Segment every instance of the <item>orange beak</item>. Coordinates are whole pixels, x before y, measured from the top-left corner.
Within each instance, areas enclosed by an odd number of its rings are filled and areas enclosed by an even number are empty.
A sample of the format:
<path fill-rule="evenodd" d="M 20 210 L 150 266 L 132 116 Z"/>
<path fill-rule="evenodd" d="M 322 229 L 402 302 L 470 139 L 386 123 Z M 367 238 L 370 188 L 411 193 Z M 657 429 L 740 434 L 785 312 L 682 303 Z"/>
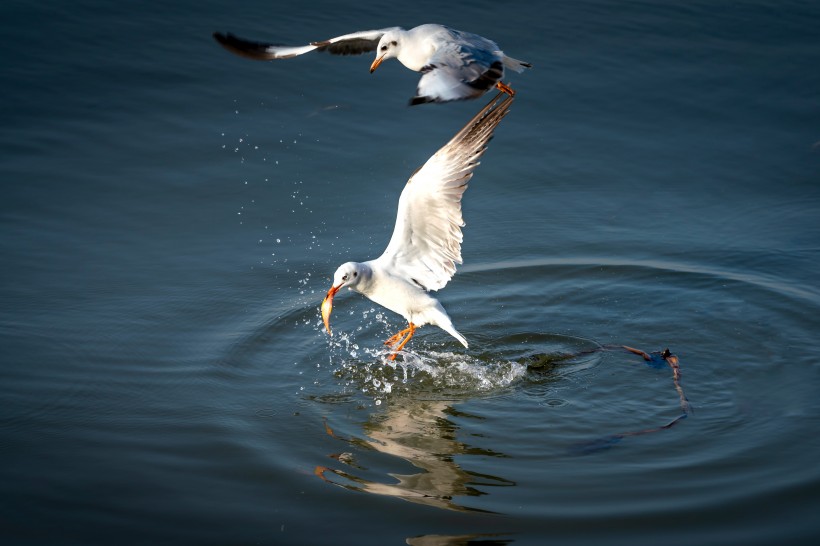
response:
<path fill-rule="evenodd" d="M 370 69 L 370 73 L 373 73 L 383 61 L 385 57 L 384 53 L 382 56 L 376 58 L 371 65 Z"/>
<path fill-rule="evenodd" d="M 338 291 L 342 287 L 340 286 L 338 287 L 332 286 L 329 290 L 321 305 L 321 312 L 323 321 L 328 333 L 331 335 L 333 334 L 329 325 L 329 319 L 331 314 L 332 308 L 332 304 L 333 298 Z"/>

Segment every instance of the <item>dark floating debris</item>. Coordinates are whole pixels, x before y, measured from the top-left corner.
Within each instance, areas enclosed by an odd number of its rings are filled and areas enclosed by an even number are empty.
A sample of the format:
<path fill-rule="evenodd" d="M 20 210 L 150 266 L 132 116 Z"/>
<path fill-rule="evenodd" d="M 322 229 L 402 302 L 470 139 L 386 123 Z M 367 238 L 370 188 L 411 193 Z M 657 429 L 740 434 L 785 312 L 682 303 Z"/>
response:
<path fill-rule="evenodd" d="M 673 373 L 673 382 L 679 397 L 682 413 L 670 422 L 657 427 L 642 430 L 617 433 L 574 445 L 570 451 L 577 455 L 585 455 L 609 449 L 626 437 L 637 436 L 654 433 L 671 428 L 678 423 L 692 414 L 693 410 L 683 390 L 681 383 L 681 372 L 679 358 L 667 348 L 662 351 L 648 353 L 639 349 L 624 345 L 620 346 L 603 346 L 597 349 L 585 353 L 601 351 L 613 351 L 624 350 L 632 354 L 641 356 L 648 365 L 657 368 L 669 366 Z"/>

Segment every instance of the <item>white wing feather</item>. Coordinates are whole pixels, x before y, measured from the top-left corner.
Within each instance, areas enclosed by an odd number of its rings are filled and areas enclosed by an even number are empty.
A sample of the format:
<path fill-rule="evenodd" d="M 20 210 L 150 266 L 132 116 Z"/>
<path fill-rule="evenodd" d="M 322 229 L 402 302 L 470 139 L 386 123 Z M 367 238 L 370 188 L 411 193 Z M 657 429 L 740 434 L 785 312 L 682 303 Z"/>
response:
<path fill-rule="evenodd" d="M 494 43 L 475 35 L 466 35 L 472 38 L 474 42 L 467 42 L 464 38 L 465 33 L 457 33 L 458 40 L 438 49 L 422 70 L 423 74 L 418 84 L 413 103 L 428 102 L 443 102 L 466 99 L 481 96 L 503 78 L 503 55 Z"/>
<path fill-rule="evenodd" d="M 445 286 L 455 273 L 456 265 L 462 263 L 461 250 L 463 220 L 461 212 L 461 199 L 475 168 L 484 152 L 496 126 L 506 114 L 513 99 L 509 97 L 499 103 L 500 93 L 470 121 L 454 138 L 434 155 L 411 177 L 400 196 L 396 223 L 392 237 L 385 251 L 376 261 L 426 290 L 437 290 Z"/>

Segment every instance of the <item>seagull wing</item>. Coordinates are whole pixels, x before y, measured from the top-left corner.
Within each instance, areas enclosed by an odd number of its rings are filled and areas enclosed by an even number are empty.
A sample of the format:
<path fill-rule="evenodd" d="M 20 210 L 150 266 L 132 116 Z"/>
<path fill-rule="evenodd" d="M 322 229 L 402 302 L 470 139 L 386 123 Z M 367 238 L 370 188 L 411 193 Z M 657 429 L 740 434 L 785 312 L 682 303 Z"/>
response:
<path fill-rule="evenodd" d="M 499 54 L 460 43 L 454 43 L 438 50 L 421 70 L 422 74 L 417 87 L 416 96 L 411 99 L 411 105 L 429 102 L 443 102 L 473 98 L 485 93 L 503 78 L 504 70 L 502 59 Z"/>
<path fill-rule="evenodd" d="M 361 31 L 316 42 L 303 46 L 284 46 L 260 42 L 250 41 L 231 34 L 213 33 L 215 40 L 228 50 L 238 55 L 257 60 L 269 60 L 289 58 L 304 54 L 314 50 L 325 51 L 332 54 L 341 55 L 356 55 L 375 50 L 382 35 L 392 28 L 376 30 Z"/>
<path fill-rule="evenodd" d="M 456 135 L 418 170 L 410 178 L 400 196 L 396 223 L 392 237 L 384 253 L 374 261 L 426 290 L 437 290 L 445 286 L 455 273 L 456 265 L 461 263 L 462 226 L 461 199 L 475 168 L 484 152 L 496 126 L 507 113 L 514 98 L 508 97 L 499 103 L 500 93 L 486 106 Z"/>

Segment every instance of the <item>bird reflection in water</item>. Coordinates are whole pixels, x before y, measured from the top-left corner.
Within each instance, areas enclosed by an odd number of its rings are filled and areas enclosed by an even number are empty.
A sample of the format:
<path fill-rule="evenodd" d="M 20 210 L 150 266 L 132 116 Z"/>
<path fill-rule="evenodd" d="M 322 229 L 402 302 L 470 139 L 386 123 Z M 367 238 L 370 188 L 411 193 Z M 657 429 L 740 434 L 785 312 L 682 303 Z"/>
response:
<path fill-rule="evenodd" d="M 364 426 L 365 438 L 346 439 L 339 436 L 326 424 L 328 434 L 359 448 L 370 449 L 403 459 L 420 470 L 412 474 L 389 474 L 396 483 L 385 483 L 363 477 L 368 470 L 358 466 L 353 455 L 348 451 L 330 456 L 350 469 L 346 470 L 317 466 L 314 473 L 326 482 L 351 490 L 395 497 L 411 502 L 449 510 L 469 512 L 489 512 L 462 505 L 456 500 L 460 497 L 474 497 L 486 494 L 479 487 L 515 486 L 514 482 L 498 477 L 464 470 L 454 459 L 459 455 L 471 455 L 487 457 L 506 457 L 500 453 L 466 444 L 456 439 L 459 427 L 447 417 L 454 415 L 465 416 L 453 409 L 451 400 L 419 400 L 408 397 L 392 399 L 385 413 L 372 416 Z"/>

